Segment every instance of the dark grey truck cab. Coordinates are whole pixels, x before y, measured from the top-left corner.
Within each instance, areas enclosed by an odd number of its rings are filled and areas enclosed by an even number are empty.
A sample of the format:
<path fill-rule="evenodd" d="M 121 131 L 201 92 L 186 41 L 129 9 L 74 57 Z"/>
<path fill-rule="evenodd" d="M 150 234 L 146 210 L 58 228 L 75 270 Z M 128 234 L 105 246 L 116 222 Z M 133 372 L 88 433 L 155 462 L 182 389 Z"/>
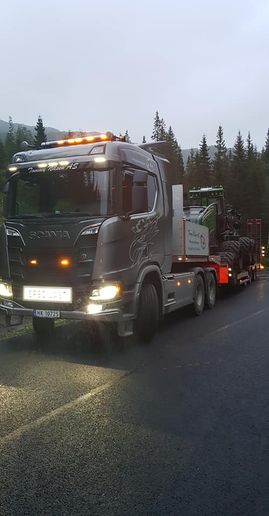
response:
<path fill-rule="evenodd" d="M 32 316 L 36 333 L 52 329 L 55 319 L 91 320 L 116 323 L 118 334 L 122 336 L 132 334 L 134 327 L 142 338 L 148 339 L 154 333 L 163 314 L 185 304 L 193 303 L 193 289 L 189 287 L 195 277 L 195 271 L 189 269 L 177 271 L 173 265 L 173 245 L 172 226 L 173 212 L 172 191 L 176 181 L 167 161 L 138 146 L 121 141 L 113 136 L 109 134 L 48 143 L 40 150 L 29 150 L 15 154 L 9 169 L 11 174 L 6 184 L 4 194 L 4 210 L 5 222 L 1 229 L 1 260 L 0 309 L 9 319 L 13 316 Z M 180 284 L 182 288 L 178 294 L 175 287 Z"/>

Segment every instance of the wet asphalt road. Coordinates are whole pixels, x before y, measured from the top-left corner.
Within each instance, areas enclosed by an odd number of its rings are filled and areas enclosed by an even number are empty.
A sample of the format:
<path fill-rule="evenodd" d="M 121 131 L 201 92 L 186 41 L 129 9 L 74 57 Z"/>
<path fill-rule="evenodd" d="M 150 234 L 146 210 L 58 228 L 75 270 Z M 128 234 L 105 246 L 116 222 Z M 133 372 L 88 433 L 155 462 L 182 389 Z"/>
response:
<path fill-rule="evenodd" d="M 123 350 L 107 349 L 100 352 L 92 351 L 79 338 L 78 327 L 66 326 L 57 329 L 54 341 L 42 347 L 36 346 L 31 334 L 0 341 L 0 515 L 14 515 L 173 514 L 180 515 L 269 515 L 269 276 L 264 273 L 259 281 L 233 295 L 221 296 L 214 311 L 207 311 L 199 318 L 191 316 L 184 310 L 170 316 L 151 345 L 145 348 L 132 341 Z"/>

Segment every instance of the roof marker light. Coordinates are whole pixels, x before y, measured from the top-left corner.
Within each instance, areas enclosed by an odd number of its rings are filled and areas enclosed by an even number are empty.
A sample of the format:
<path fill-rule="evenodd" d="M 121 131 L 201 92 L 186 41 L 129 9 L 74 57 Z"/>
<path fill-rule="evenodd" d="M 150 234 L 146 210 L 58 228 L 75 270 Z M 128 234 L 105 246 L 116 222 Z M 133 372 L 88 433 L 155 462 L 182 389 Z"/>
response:
<path fill-rule="evenodd" d="M 118 141 L 125 141 L 125 136 L 115 136 L 112 132 L 108 131 L 105 133 L 100 133 L 88 134 L 88 135 L 70 138 L 55 141 L 43 142 L 41 145 L 42 148 L 52 148 L 58 146 L 74 145 L 79 144 L 84 144 L 97 142 Z"/>
<path fill-rule="evenodd" d="M 49 164 L 48 162 L 48 167 L 51 168 L 56 168 L 58 166 L 58 162 L 50 162 Z"/>
<path fill-rule="evenodd" d="M 60 161 L 59 164 L 61 166 L 67 166 L 69 163 L 69 161 Z"/>
<path fill-rule="evenodd" d="M 10 166 L 9 168 L 8 166 L 8 170 L 11 172 L 15 172 L 19 169 L 18 168 L 14 166 Z"/>
<path fill-rule="evenodd" d="M 38 166 L 39 169 L 45 169 L 47 167 L 47 163 L 39 163 Z"/>

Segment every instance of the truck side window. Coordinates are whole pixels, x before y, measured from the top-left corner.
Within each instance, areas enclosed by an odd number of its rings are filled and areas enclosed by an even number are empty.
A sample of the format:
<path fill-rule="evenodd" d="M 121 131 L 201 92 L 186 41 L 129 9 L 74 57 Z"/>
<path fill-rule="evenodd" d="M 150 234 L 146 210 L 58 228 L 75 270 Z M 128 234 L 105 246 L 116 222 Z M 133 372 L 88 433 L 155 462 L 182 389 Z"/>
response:
<path fill-rule="evenodd" d="M 138 183 L 134 181 L 134 171 L 129 170 L 124 172 L 122 184 L 122 196 L 123 212 L 130 212 L 136 209 L 136 204 L 135 200 L 138 195 L 141 201 L 142 197 L 142 202 L 140 202 L 141 207 L 141 213 L 144 213 L 152 211 L 154 206 L 157 190 L 156 180 L 154 176 L 150 174 L 146 174 L 146 180 Z"/>
<path fill-rule="evenodd" d="M 157 192 L 157 188 L 156 181 L 155 177 L 150 174 L 148 174 L 147 188 L 148 194 L 148 211 L 152 211 L 154 207 Z"/>

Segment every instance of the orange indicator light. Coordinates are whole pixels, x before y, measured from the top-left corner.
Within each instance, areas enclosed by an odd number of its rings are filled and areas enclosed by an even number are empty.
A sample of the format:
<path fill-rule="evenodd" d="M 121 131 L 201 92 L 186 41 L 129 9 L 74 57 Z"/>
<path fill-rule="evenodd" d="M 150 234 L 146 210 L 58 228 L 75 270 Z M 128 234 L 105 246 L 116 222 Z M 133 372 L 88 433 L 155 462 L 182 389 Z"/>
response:
<path fill-rule="evenodd" d="M 181 284 L 180 281 L 177 281 L 176 285 L 177 285 L 178 288 Z"/>
<path fill-rule="evenodd" d="M 38 263 L 37 259 L 30 259 L 29 262 L 30 265 L 34 266 L 38 264 Z"/>
<path fill-rule="evenodd" d="M 190 279 L 188 279 L 188 284 L 192 284 L 192 280 Z"/>
<path fill-rule="evenodd" d="M 71 263 L 70 259 L 66 258 L 60 258 L 59 261 L 59 265 L 62 267 L 68 267 L 72 264 Z"/>
<path fill-rule="evenodd" d="M 101 140 L 107 140 L 107 135 L 105 134 L 101 134 L 100 137 Z"/>

